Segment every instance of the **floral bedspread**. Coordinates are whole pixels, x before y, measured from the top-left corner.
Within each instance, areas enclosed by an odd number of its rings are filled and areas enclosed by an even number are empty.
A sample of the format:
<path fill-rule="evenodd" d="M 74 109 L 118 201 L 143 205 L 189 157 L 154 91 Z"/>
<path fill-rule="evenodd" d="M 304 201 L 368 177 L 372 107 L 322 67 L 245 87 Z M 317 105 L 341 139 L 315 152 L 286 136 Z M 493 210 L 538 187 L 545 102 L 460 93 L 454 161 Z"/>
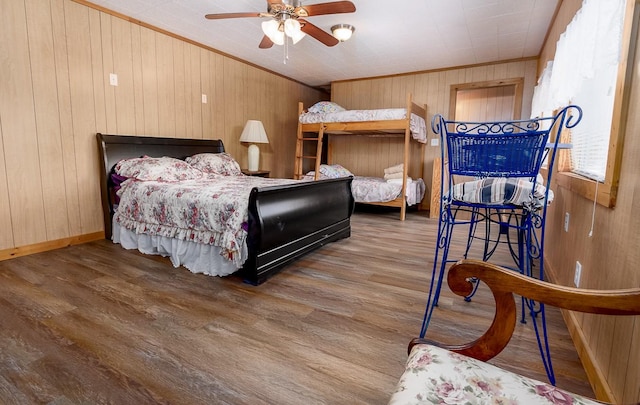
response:
<path fill-rule="evenodd" d="M 131 179 L 124 182 L 118 192 L 120 199 L 114 218 L 120 225 L 134 232 L 168 237 L 221 247 L 221 256 L 241 266 L 240 249 L 246 242 L 249 196 L 252 188 L 289 184 L 300 180 L 276 179 L 246 176 L 218 176 L 218 177 L 176 182 L 142 181 Z"/>
<path fill-rule="evenodd" d="M 338 111 L 338 112 L 303 113 L 299 118 L 301 123 L 351 122 L 358 122 L 405 119 L 406 115 L 406 108 L 391 108 L 389 109 L 355 110 Z M 427 139 L 427 128 L 424 118 L 415 114 L 411 114 L 410 123 L 410 128 L 413 138 L 419 142 L 426 143 Z"/>
<path fill-rule="evenodd" d="M 414 347 L 407 361 L 406 368 L 388 405 L 433 404 L 502 404 L 509 405 L 524 404 L 593 405 L 601 403 L 557 388 L 551 385 L 504 370 L 490 364 L 434 346 L 423 344 Z"/>

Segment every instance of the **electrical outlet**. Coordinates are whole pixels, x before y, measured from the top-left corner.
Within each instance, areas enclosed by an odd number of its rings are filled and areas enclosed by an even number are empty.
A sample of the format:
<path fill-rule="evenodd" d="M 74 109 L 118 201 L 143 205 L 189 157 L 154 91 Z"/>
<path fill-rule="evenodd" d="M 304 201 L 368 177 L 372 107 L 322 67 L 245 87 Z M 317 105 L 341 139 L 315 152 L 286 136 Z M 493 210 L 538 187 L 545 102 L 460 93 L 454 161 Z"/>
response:
<path fill-rule="evenodd" d="M 438 146 L 439 144 L 439 139 L 437 138 L 433 138 L 432 140 L 431 138 L 431 142 L 430 145 L 433 146 Z"/>
<path fill-rule="evenodd" d="M 568 232 L 569 227 L 570 215 L 567 211 L 565 214 L 564 227 L 564 231 L 567 232 Z"/>
<path fill-rule="evenodd" d="M 109 82 L 111 86 L 118 86 L 118 78 L 117 74 L 113 73 L 110 73 L 109 76 Z"/>
<path fill-rule="evenodd" d="M 576 264 L 574 278 L 574 285 L 577 287 L 579 287 L 580 283 L 582 267 L 581 263 L 578 261 L 576 261 Z"/>
<path fill-rule="evenodd" d="M 206 104 L 207 102 L 207 96 L 206 94 L 202 94 L 202 95 L 201 99 L 203 104 Z"/>

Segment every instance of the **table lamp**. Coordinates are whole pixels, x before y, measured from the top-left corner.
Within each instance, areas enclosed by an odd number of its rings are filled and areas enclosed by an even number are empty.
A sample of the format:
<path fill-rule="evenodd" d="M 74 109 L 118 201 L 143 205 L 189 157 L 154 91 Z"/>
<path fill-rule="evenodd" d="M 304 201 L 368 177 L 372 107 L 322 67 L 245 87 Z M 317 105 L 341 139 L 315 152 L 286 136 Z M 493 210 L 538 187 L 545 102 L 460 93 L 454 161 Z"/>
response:
<path fill-rule="evenodd" d="M 246 123 L 240 138 L 240 142 L 244 142 L 251 143 L 248 149 L 248 171 L 259 171 L 259 155 L 260 153 L 259 148 L 255 143 L 269 143 L 264 127 L 261 121 L 255 120 L 248 120 Z"/>

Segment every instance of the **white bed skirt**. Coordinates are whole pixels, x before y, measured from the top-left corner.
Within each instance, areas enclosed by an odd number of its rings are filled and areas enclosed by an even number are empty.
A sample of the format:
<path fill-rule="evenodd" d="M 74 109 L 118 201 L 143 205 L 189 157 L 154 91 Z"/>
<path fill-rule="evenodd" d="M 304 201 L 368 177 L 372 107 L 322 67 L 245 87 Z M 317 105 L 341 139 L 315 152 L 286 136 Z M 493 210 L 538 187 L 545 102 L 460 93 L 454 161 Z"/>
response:
<path fill-rule="evenodd" d="M 169 257 L 174 267 L 183 266 L 194 273 L 202 273 L 213 276 L 226 276 L 240 269 L 234 263 L 225 259 L 221 256 L 219 247 L 154 235 L 138 234 L 121 226 L 113 220 L 112 227 L 112 240 L 126 249 L 136 249 L 142 253 L 146 254 L 161 255 L 165 257 Z M 242 251 L 242 264 L 248 258 L 248 252 L 246 245 Z"/>

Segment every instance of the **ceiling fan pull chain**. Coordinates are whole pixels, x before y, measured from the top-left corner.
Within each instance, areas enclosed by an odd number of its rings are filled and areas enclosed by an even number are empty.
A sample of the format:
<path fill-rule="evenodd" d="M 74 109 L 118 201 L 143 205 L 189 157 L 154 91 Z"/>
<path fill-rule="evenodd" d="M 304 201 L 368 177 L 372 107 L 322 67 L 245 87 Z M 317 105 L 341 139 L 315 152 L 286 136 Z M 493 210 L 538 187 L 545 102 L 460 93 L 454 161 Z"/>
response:
<path fill-rule="evenodd" d="M 287 64 L 287 60 L 289 59 L 288 50 L 288 44 L 289 42 L 286 36 L 285 35 L 284 48 L 284 53 L 283 64 Z"/>

